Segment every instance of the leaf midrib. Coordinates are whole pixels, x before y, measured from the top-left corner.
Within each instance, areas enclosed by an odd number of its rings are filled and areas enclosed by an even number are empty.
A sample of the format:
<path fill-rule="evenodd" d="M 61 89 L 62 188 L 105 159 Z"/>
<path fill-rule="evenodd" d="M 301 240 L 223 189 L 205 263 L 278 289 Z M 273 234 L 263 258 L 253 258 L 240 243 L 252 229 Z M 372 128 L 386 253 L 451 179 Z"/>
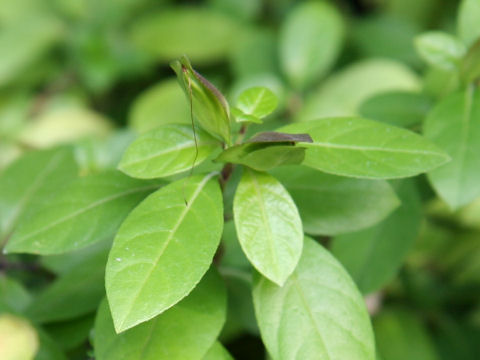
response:
<path fill-rule="evenodd" d="M 447 157 L 438 152 L 423 150 L 396 149 L 383 147 L 369 146 L 361 146 L 357 145 L 341 144 L 315 141 L 314 143 L 298 143 L 308 148 L 329 148 L 346 150 L 365 151 L 371 151 L 386 152 L 407 154 L 422 155 L 430 155 L 447 158 Z"/>

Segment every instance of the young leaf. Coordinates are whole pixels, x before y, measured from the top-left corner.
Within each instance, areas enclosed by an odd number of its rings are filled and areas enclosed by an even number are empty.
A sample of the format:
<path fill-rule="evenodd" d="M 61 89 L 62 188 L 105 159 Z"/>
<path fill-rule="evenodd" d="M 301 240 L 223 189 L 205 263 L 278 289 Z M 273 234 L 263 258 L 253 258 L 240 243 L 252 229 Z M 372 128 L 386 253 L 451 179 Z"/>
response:
<path fill-rule="evenodd" d="M 195 165 L 199 165 L 216 149 L 220 147 L 220 143 L 205 132 L 199 129 L 194 132 L 191 125 L 170 124 L 159 127 L 142 135 L 129 146 L 124 154 L 119 166 L 120 170 L 133 177 L 147 179 L 165 177 L 182 172 L 191 168 L 195 159 Z"/>
<path fill-rule="evenodd" d="M 152 319 L 120 334 L 116 335 L 107 301 L 102 303 L 97 314 L 95 326 L 95 337 L 94 344 L 96 360 L 156 360 L 160 359 L 177 360 L 187 360 L 202 359 L 217 338 L 225 321 L 226 313 L 226 295 L 224 286 L 220 277 L 215 271 L 209 271 L 193 291 L 178 304 Z"/>
<path fill-rule="evenodd" d="M 174 305 L 190 292 L 209 268 L 221 237 L 223 226 L 223 205 L 219 184 L 211 174 L 206 176 L 196 176 L 171 183 L 148 197 L 129 215 L 118 232 L 109 256 L 106 273 L 106 290 L 116 329 L 120 332 L 152 318 Z"/>
<path fill-rule="evenodd" d="M 258 271 L 276 283 L 282 285 L 295 268 L 300 257 L 303 241 L 303 233 L 301 220 L 296 207 L 290 196 L 283 186 L 274 178 L 267 174 L 254 171 L 246 168 L 236 191 L 233 208 L 235 224 L 239 241 L 245 254 Z"/>
<path fill-rule="evenodd" d="M 305 232 L 314 235 L 333 235 L 355 231 L 371 226 L 382 220 L 399 205 L 399 200 L 388 182 L 380 180 L 368 180 L 347 178 L 326 174 L 303 166 L 301 167 L 285 167 L 273 170 L 273 175 L 287 188 L 299 210 Z"/>
<path fill-rule="evenodd" d="M 72 148 L 59 148 L 55 149 L 28 153 L 10 165 L 0 176 L 0 243 L 2 238 L 12 231 L 19 218 L 25 215 L 26 211 L 39 206 L 40 200 L 55 193 L 60 188 L 77 176 L 78 169 L 74 159 Z"/>
<path fill-rule="evenodd" d="M 294 88 L 304 88 L 313 83 L 330 69 L 339 54 L 343 38 L 344 27 L 342 19 L 337 10 L 326 2 L 307 2 L 296 7 L 288 16 L 281 30 L 280 37 L 280 56 L 281 66 Z"/>
<path fill-rule="evenodd" d="M 146 182 L 130 178 L 117 171 L 109 171 L 101 173 L 79 178 L 68 185 L 45 206 L 41 207 L 24 221 L 13 234 L 5 249 L 6 252 L 22 252 L 47 255 L 61 253 L 85 247 L 103 239 L 113 236 L 126 215 L 149 193 L 159 187 L 159 183 Z"/>
<path fill-rule="evenodd" d="M 461 38 L 467 46 L 472 45 L 480 36 L 480 0 L 462 0 L 459 10 L 458 15 L 458 33 Z"/>
<path fill-rule="evenodd" d="M 418 235 L 422 217 L 420 200 L 413 183 L 407 180 L 398 185 L 398 192 L 402 201 L 401 206 L 381 223 L 363 231 L 342 235 L 335 238 L 332 247 L 332 252 L 335 256 L 347 269 L 362 293 L 366 294 L 376 291 L 393 278 Z"/>
<path fill-rule="evenodd" d="M 204 356 L 202 360 L 233 360 L 232 356 L 227 351 L 220 342 L 216 341 L 208 351 L 206 355 Z"/>
<path fill-rule="evenodd" d="M 359 108 L 359 114 L 363 117 L 374 120 L 401 127 L 408 127 L 422 122 L 426 116 L 432 105 L 433 101 L 429 96 L 420 93 L 401 91 L 391 91 L 372 96 L 364 101 Z"/>
<path fill-rule="evenodd" d="M 97 307 L 101 300 L 105 295 L 104 281 L 107 253 L 105 250 L 102 254 L 86 260 L 80 264 L 75 268 L 59 277 L 53 284 L 48 287 L 40 294 L 26 311 L 29 318 L 41 323 L 46 322 L 61 321 L 78 317 L 94 311 Z"/>
<path fill-rule="evenodd" d="M 306 149 L 304 164 L 310 167 L 332 174 L 355 177 L 377 179 L 395 178 L 413 176 L 433 169 L 443 164 L 449 160 L 449 156 L 428 140 L 410 131 L 370 120 L 353 117 L 329 118 L 288 125 L 279 130 L 293 133 L 306 132 L 310 134 L 314 143 L 298 143 Z"/>
<path fill-rule="evenodd" d="M 348 274 L 342 267 L 322 246 L 306 237 L 302 256 L 296 269 L 281 288 L 260 275 L 256 277 L 253 292 L 255 310 L 263 341 L 273 359 L 297 360 L 308 359 L 321 359 L 342 360 L 346 359 L 375 360 L 374 340 L 369 317 L 363 299 Z"/>
<path fill-rule="evenodd" d="M 416 47 L 419 54 L 428 64 L 446 70 L 451 70 L 458 69 L 459 64 L 466 51 L 466 47 L 455 37 L 440 31 L 429 31 L 431 32 L 424 33 L 416 37 L 415 42 Z"/>
<path fill-rule="evenodd" d="M 194 118 L 198 121 L 199 125 L 209 133 L 230 145 L 231 141 L 230 126 L 230 112 L 228 103 L 224 97 L 217 88 L 192 68 L 188 59 L 184 56 L 177 60 L 171 63 L 171 66 L 177 74 L 177 78 L 187 97 L 187 101 L 192 101 L 191 104 Z"/>
<path fill-rule="evenodd" d="M 431 112 L 427 118 L 424 127 L 424 134 L 452 157 L 452 161 L 430 172 L 428 178 L 439 195 L 454 209 L 469 203 L 480 195 L 480 157 L 476 155 L 480 153 L 480 92 L 471 88 L 465 92 L 453 94 L 442 100 Z"/>
<path fill-rule="evenodd" d="M 480 37 L 470 48 L 464 58 L 462 64 L 461 69 L 461 73 L 462 77 L 467 84 L 473 82 L 480 77 Z"/>
<path fill-rule="evenodd" d="M 276 96 L 272 91 L 265 87 L 252 87 L 242 92 L 239 97 L 236 104 L 236 108 L 243 114 L 248 116 L 252 116 L 256 118 L 261 119 L 265 117 L 274 111 L 278 104 L 278 100 Z"/>

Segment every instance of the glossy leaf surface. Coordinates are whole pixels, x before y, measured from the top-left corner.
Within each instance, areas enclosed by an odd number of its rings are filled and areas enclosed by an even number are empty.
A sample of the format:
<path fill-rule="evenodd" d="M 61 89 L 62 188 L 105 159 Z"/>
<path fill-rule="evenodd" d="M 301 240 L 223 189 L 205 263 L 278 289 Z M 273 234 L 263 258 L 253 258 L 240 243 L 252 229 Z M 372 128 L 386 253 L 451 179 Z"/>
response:
<path fill-rule="evenodd" d="M 159 183 L 146 182 L 130 178 L 117 171 L 110 171 L 79 178 L 68 185 L 47 204 L 34 213 L 15 231 L 6 248 L 7 252 L 23 252 L 46 255 L 60 253 L 82 248 L 109 237 L 113 237 L 120 224 L 127 215 L 146 195 L 159 187 Z"/>
<path fill-rule="evenodd" d="M 253 295 L 256 314 L 263 340 L 272 359 L 292 360 L 297 359 L 322 359 L 341 360 L 348 359 L 375 360 L 374 339 L 369 317 L 363 299 L 348 274 L 342 267 L 322 246 L 306 237 L 301 260 L 282 288 L 260 276 L 256 276 Z"/>
<path fill-rule="evenodd" d="M 407 255 L 419 233 L 420 224 L 422 219 L 420 199 L 413 183 L 405 181 L 398 185 L 398 192 L 402 202 L 399 208 L 379 224 L 367 229 L 349 234 L 340 235 L 334 239 L 331 251 L 349 272 L 362 293 L 366 294 L 376 291 L 393 278 Z"/>
<path fill-rule="evenodd" d="M 127 217 L 117 234 L 108 261 L 106 275 L 106 284 L 107 294 L 117 332 L 123 331 L 140 323 L 148 320 L 161 313 L 178 302 L 190 292 L 209 268 L 221 237 L 223 226 L 223 204 L 219 185 L 213 174 L 205 176 L 196 176 L 171 183 L 148 197 Z M 203 218 L 208 213 L 208 222 Z"/>
<path fill-rule="evenodd" d="M 385 179 L 412 176 L 431 170 L 443 164 L 449 160 L 449 156 L 428 140 L 410 131 L 370 120 L 352 117 L 344 118 L 329 118 L 288 125 L 279 130 L 293 133 L 306 132 L 310 134 L 314 143 L 300 143 L 306 150 L 305 159 L 303 164 L 332 174 L 355 177 Z"/>
<path fill-rule="evenodd" d="M 107 300 L 102 303 L 97 314 L 94 343 L 96 360 L 191 360 L 202 359 L 216 339 L 225 321 L 226 311 L 226 296 L 225 289 L 220 276 L 211 270 L 187 297 L 170 309 L 150 320 L 120 334 L 116 334 Z"/>
<path fill-rule="evenodd" d="M 399 205 L 399 201 L 394 191 L 386 181 L 355 179 L 326 174 L 307 167 L 301 167 L 285 167 L 273 170 L 273 174 L 286 188 L 291 195 L 300 212 L 305 232 L 314 235 L 333 235 L 355 231 L 368 227 L 382 220 Z"/>
<path fill-rule="evenodd" d="M 280 59 L 282 69 L 292 84 L 298 88 L 304 88 L 314 82 L 328 71 L 338 56 L 343 38 L 343 21 L 335 8 L 324 2 L 310 2 L 299 5 L 290 12 L 281 30 L 280 37 Z"/>
<path fill-rule="evenodd" d="M 142 135 L 133 142 L 128 148 L 124 154 L 119 166 L 119 169 L 132 177 L 148 179 L 170 176 L 190 169 L 194 164 L 198 165 L 204 161 L 214 150 L 220 146 L 219 142 L 205 132 L 199 129 L 195 133 L 190 125 L 169 124 L 161 126 Z M 196 157 L 197 149 L 199 155 Z"/>
<path fill-rule="evenodd" d="M 278 284 L 282 285 L 294 269 L 300 257 L 303 241 L 303 233 L 301 220 L 296 207 L 290 196 L 283 186 L 273 176 L 247 169 L 246 168 L 236 191 L 233 206 L 235 224 L 238 238 L 243 250 L 252 264 L 265 276 Z"/>
<path fill-rule="evenodd" d="M 428 175 L 430 181 L 437 192 L 451 207 L 455 209 L 472 201 L 480 195 L 480 159 L 478 155 L 480 151 L 480 93 L 472 88 L 464 92 L 453 94 L 442 100 L 431 112 L 426 120 L 424 127 L 424 135 L 435 143 L 443 150 L 451 156 L 452 161 L 432 171 Z"/>

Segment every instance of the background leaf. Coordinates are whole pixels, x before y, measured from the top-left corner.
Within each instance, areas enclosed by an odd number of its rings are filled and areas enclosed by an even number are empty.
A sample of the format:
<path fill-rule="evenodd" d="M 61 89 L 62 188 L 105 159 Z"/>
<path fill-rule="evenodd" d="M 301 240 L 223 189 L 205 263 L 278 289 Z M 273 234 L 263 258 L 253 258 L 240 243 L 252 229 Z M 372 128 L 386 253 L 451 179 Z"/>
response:
<path fill-rule="evenodd" d="M 157 360 L 161 359 L 176 360 L 190 360 L 201 359 L 212 345 L 219 334 L 225 320 L 226 306 L 226 294 L 221 278 L 213 271 L 209 271 L 195 289 L 184 299 L 173 307 L 152 319 L 120 334 L 116 334 L 107 301 L 103 301 L 97 314 L 94 345 L 96 358 L 100 360 Z"/>
<path fill-rule="evenodd" d="M 333 360 L 348 359 L 375 360 L 374 340 L 369 317 L 363 299 L 345 270 L 341 266 L 323 247 L 306 237 L 301 259 L 294 273 L 289 277 L 284 286 L 280 287 L 260 276 L 256 277 L 253 293 L 256 314 L 264 343 L 273 359 L 303 359 L 324 358 Z"/>
<path fill-rule="evenodd" d="M 274 169 L 272 174 L 287 188 L 299 210 L 305 232 L 314 235 L 334 235 L 359 230 L 370 226 L 382 220 L 399 205 L 399 200 L 390 185 L 385 181 L 353 179 L 326 174 L 307 167 L 290 167 Z"/>
<path fill-rule="evenodd" d="M 452 70 L 457 69 L 462 58 L 466 52 L 466 47 L 458 40 L 455 37 L 443 32 L 435 31 L 430 31 L 432 32 L 423 33 L 415 39 L 415 45 L 420 56 L 429 64 L 446 70 Z"/>
<path fill-rule="evenodd" d="M 476 197 L 480 196 L 480 159 L 477 155 L 480 151 L 480 93 L 472 88 L 464 92 L 453 94 L 444 99 L 431 111 L 424 124 L 424 134 L 442 149 L 451 156 L 452 160 L 448 163 L 428 173 L 428 177 L 432 185 L 441 197 L 454 209 L 473 201 Z"/>
<path fill-rule="evenodd" d="M 280 36 L 280 61 L 282 69 L 293 86 L 297 88 L 304 88 L 313 83 L 328 71 L 336 59 L 340 51 L 343 38 L 343 21 L 335 8 L 325 2 L 307 2 L 299 5 L 291 11 L 281 29 Z"/>
<path fill-rule="evenodd" d="M 172 183 L 149 196 L 127 217 L 117 234 L 108 261 L 106 273 L 106 286 L 108 299 L 112 312 L 116 330 L 120 332 L 152 318 L 174 305 L 190 292 L 209 268 L 221 237 L 223 226 L 223 209 L 222 198 L 218 181 L 210 175 L 195 176 Z M 209 222 L 205 222 L 201 214 L 209 214 Z"/>
<path fill-rule="evenodd" d="M 272 91 L 265 87 L 252 87 L 242 92 L 238 98 L 236 103 L 236 107 L 246 115 L 251 115 L 257 118 L 261 119 L 265 117 L 274 111 L 278 104 L 278 100 L 276 96 Z"/>
<path fill-rule="evenodd" d="M 367 294 L 380 289 L 393 278 L 410 250 L 419 233 L 420 225 L 422 218 L 420 198 L 413 182 L 407 180 L 397 184 L 396 188 L 402 202 L 401 206 L 383 221 L 375 226 L 355 233 L 340 235 L 334 239 L 331 250 L 334 256 L 340 261 L 350 274 L 363 294 Z"/>
<path fill-rule="evenodd" d="M 385 179 L 412 176 L 425 172 L 445 163 L 449 160 L 448 155 L 438 148 L 427 139 L 407 130 L 365 119 L 352 117 L 330 118 L 288 125 L 278 130 L 293 133 L 304 132 L 309 133 L 314 141 L 313 143 L 300 143 L 306 150 L 305 159 L 303 164 L 332 174 L 355 177 Z"/>
<path fill-rule="evenodd" d="M 235 224 L 238 238 L 243 250 L 250 261 L 262 274 L 276 283 L 282 285 L 294 269 L 300 257 L 303 240 L 303 233 L 301 220 L 296 207 L 290 196 L 283 186 L 273 177 L 265 173 L 256 172 L 246 168 L 236 191 L 233 206 Z"/>
<path fill-rule="evenodd" d="M 190 169 L 194 164 L 195 155 L 198 148 L 198 155 L 195 162 L 195 166 L 201 164 L 214 150 L 220 146 L 219 142 L 203 131 L 199 129 L 196 132 L 196 136 L 197 142 L 195 142 L 195 134 L 190 125 L 169 124 L 150 131 L 142 135 L 133 142 L 125 152 L 118 168 L 132 177 L 148 179 L 170 176 Z"/>
<path fill-rule="evenodd" d="M 46 205 L 37 209 L 15 231 L 5 249 L 9 252 L 24 252 L 38 254 L 56 254 L 82 248 L 107 238 L 113 237 L 120 224 L 131 210 L 149 193 L 161 185 L 158 183 L 146 182 L 130 178 L 117 171 L 110 171 L 79 178 L 68 185 Z"/>
<path fill-rule="evenodd" d="M 479 21 L 480 17 L 480 0 L 462 0 L 459 10 L 458 17 L 458 33 L 461 38 L 467 45 L 471 45 L 474 41 L 480 37 L 480 25 Z"/>

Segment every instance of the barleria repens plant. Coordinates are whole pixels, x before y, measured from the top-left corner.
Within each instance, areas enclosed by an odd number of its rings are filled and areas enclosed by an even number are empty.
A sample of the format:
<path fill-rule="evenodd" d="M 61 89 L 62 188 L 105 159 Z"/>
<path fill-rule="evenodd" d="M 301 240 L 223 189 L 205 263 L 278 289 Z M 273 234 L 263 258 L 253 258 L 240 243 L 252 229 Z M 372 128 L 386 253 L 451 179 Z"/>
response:
<path fill-rule="evenodd" d="M 346 27 L 341 13 L 329 3 L 308 1 L 281 7 L 285 17 L 278 35 L 278 71 L 289 96 L 281 93 L 269 77 L 256 76 L 223 95 L 214 77 L 200 75 L 191 65 L 215 60 L 223 54 L 224 36 L 220 31 L 210 31 L 212 49 L 207 54 L 192 40 L 190 54 L 170 62 L 172 78 L 143 94 L 133 107 L 131 125 L 138 134 L 117 134 L 104 143 L 70 142 L 43 150 L 28 151 L 9 164 L 0 175 L 0 270 L 8 269 L 7 276 L 0 276 L 0 359 L 3 334 L 20 327 L 25 351 L 42 360 L 64 360 L 63 350 L 77 360 L 88 355 L 99 360 L 229 360 L 230 340 L 248 333 L 266 350 L 266 360 L 445 360 L 461 346 L 461 360 L 473 360 L 480 315 L 478 298 L 478 245 L 480 182 L 480 1 L 464 0 L 461 5 L 457 36 L 441 31 L 422 32 L 411 44 L 428 67 L 422 89 L 417 75 L 392 61 L 378 59 L 362 60 L 323 79 L 339 56 Z M 164 23 L 179 16 L 180 30 L 194 19 L 199 32 L 214 26 L 236 33 L 218 14 L 189 9 L 147 17 L 131 34 L 139 46 L 154 46 L 141 37 L 151 27 L 175 38 L 156 50 L 174 49 L 158 55 L 165 61 L 175 58 L 179 37 Z M 244 59 L 270 43 L 270 33 L 249 42 L 235 61 L 239 72 L 250 63 Z M 370 52 L 371 25 L 358 23 L 352 41 L 358 52 Z M 253 61 L 252 68 L 272 65 L 264 58 Z M 375 30 L 385 25 L 381 18 L 372 20 Z M 378 32 L 378 37 L 400 36 Z M 438 272 L 441 280 L 429 273 L 430 269 Z M 465 318 L 454 319 L 456 310 Z M 263 358 L 263 348 L 254 355 Z"/>

